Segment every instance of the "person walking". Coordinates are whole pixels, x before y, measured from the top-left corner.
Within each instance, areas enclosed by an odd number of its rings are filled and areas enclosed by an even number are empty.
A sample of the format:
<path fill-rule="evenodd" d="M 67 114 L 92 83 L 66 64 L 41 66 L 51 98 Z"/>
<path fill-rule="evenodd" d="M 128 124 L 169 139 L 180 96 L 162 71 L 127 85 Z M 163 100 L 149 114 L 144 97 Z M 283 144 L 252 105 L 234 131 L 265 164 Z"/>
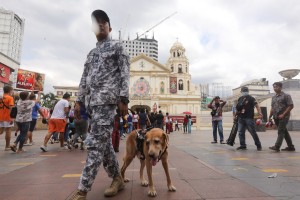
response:
<path fill-rule="evenodd" d="M 29 93 L 26 91 L 24 91 L 20 93 L 20 99 L 17 104 L 17 113 L 16 120 L 15 120 L 20 131 L 20 133 L 16 139 L 13 145 L 10 146 L 11 150 L 15 152 L 20 153 L 24 151 L 23 149 L 23 145 L 29 129 L 30 123 L 32 120 L 32 109 L 39 100 L 40 98 L 41 92 L 38 93 L 38 98 L 35 100 L 30 100 L 29 97 Z M 18 150 L 17 147 L 18 143 L 19 145 Z"/>
<path fill-rule="evenodd" d="M 238 102 L 236 106 L 236 110 L 239 112 L 238 119 L 238 131 L 240 143 L 240 146 L 236 148 L 238 149 L 236 150 L 246 150 L 247 148 L 245 137 L 245 133 L 246 129 L 250 132 L 251 136 L 252 136 L 258 151 L 262 151 L 262 146 L 259 138 L 255 129 L 254 114 L 254 107 L 256 107 L 258 114 L 259 118 L 262 118 L 261 110 L 259 105 L 255 98 L 250 95 L 249 96 L 249 91 L 248 87 L 243 86 L 241 89 L 242 96 L 238 98 Z"/>
<path fill-rule="evenodd" d="M 127 122 L 128 126 L 127 131 L 128 129 L 128 133 L 131 133 L 133 129 L 133 124 L 132 119 L 133 121 L 132 114 L 133 113 L 129 113 L 128 115 L 127 113 Z"/>
<path fill-rule="evenodd" d="M 133 130 L 137 130 L 139 128 L 138 125 L 139 118 L 138 114 L 134 111 L 132 111 L 133 120 L 132 118 L 133 126 Z"/>
<path fill-rule="evenodd" d="M 172 123 L 172 119 L 169 117 L 169 113 L 167 111 L 164 121 L 165 121 L 166 129 L 166 133 L 169 134 L 170 134 L 171 130 Z"/>
<path fill-rule="evenodd" d="M 212 119 L 213 137 L 213 141 L 210 143 L 217 143 L 217 132 L 219 133 L 220 141 L 221 144 L 225 144 L 224 141 L 223 131 L 222 118 L 222 110 L 224 106 L 226 103 L 226 101 L 222 100 L 221 100 L 219 96 L 216 96 L 208 105 L 208 109 L 209 107 L 212 111 L 211 112 Z"/>
<path fill-rule="evenodd" d="M 280 82 L 276 82 L 273 84 L 273 88 L 276 94 L 272 98 L 271 108 L 269 116 L 269 121 L 272 121 L 272 116 L 273 118 L 275 123 L 278 128 L 278 134 L 277 139 L 274 146 L 268 148 L 270 149 L 279 152 L 283 141 L 284 138 L 287 144 L 287 147 L 283 149 L 280 150 L 285 151 L 295 151 L 295 147 L 294 146 L 290 135 L 288 131 L 286 126 L 287 126 L 290 116 L 290 112 L 294 107 L 293 101 L 290 95 L 283 92 L 282 89 L 282 83 Z"/>
<path fill-rule="evenodd" d="M 5 149 L 3 150 L 7 151 L 10 150 L 11 129 L 11 128 L 13 124 L 13 119 L 11 119 L 10 115 L 10 111 L 11 109 L 14 105 L 14 100 L 12 96 L 13 92 L 13 88 L 12 87 L 8 85 L 3 87 L 3 95 L 4 96 L 0 97 L 0 136 L 5 130 L 5 138 L 6 142 Z"/>
<path fill-rule="evenodd" d="M 189 118 L 187 114 L 184 118 L 183 125 L 184 134 L 186 134 L 188 132 L 187 128 L 188 124 L 188 120 Z"/>
<path fill-rule="evenodd" d="M 78 138 L 81 137 L 80 148 L 82 151 L 84 148 L 84 144 L 83 142 L 86 138 L 88 130 L 88 121 L 89 117 L 84 104 L 75 103 L 74 114 L 74 121 L 75 133 L 73 139 L 73 146 L 75 146 L 78 141 Z"/>
<path fill-rule="evenodd" d="M 54 107 L 53 112 L 48 122 L 48 132 L 45 137 L 44 139 L 44 143 L 40 148 L 43 152 L 47 152 L 48 151 L 47 146 L 47 144 L 49 140 L 54 132 L 58 132 L 59 134 L 60 146 L 63 150 L 64 146 L 64 138 L 66 123 L 66 116 L 68 116 L 69 110 L 69 108 L 70 94 L 66 93 L 63 95 L 63 99 L 59 100 Z"/>
<path fill-rule="evenodd" d="M 85 141 L 87 152 L 87 156 L 86 163 L 83 169 L 78 188 L 66 199 L 86 199 L 87 194 L 91 188 L 101 164 L 103 163 L 104 168 L 109 177 L 113 179 L 109 188 L 104 191 L 104 196 L 108 197 L 115 196 L 118 192 L 124 188 L 124 182 L 120 172 L 119 164 L 112 144 L 113 123 L 117 105 L 120 112 L 120 116 L 124 116 L 128 113 L 129 81 L 130 76 L 129 57 L 120 41 L 114 41 L 110 39 L 109 34 L 112 30 L 108 16 L 103 10 L 95 10 L 91 15 L 94 27 L 95 34 L 98 41 L 96 47 L 88 54 L 79 86 L 78 97 L 76 101 L 81 104 L 85 104 L 89 114 L 92 116 L 91 121 L 91 129 Z"/>
<path fill-rule="evenodd" d="M 161 110 L 159 110 L 159 112 L 156 116 L 156 127 L 162 129 L 163 131 L 164 117 Z"/>
<path fill-rule="evenodd" d="M 43 120 L 46 120 L 46 117 L 42 111 L 42 109 L 39 103 L 39 100 L 38 102 L 36 96 L 33 92 L 29 97 L 29 100 L 34 101 L 36 102 L 33 108 L 32 109 L 32 119 L 30 123 L 29 128 L 24 144 L 24 146 L 32 146 L 34 144 L 33 139 L 33 134 L 32 134 L 35 128 L 37 121 L 38 117 L 38 113 L 42 116 Z M 29 139 L 29 144 L 28 142 Z"/>
<path fill-rule="evenodd" d="M 147 113 L 146 113 L 144 108 L 143 107 L 140 111 L 139 116 L 139 123 L 140 129 L 145 130 L 147 127 L 147 123 L 150 123 L 150 121 L 148 117 Z"/>
<path fill-rule="evenodd" d="M 191 115 L 188 115 L 188 119 L 187 122 L 188 120 L 187 125 L 187 133 L 191 134 L 191 130 L 192 124 L 193 123 L 192 120 Z"/>

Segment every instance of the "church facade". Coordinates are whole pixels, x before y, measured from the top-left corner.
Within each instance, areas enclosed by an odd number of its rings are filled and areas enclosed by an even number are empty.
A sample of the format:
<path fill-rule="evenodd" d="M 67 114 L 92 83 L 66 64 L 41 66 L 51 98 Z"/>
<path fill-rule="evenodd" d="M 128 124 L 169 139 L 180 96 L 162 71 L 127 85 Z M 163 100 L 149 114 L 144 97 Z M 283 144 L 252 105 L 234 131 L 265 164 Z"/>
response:
<path fill-rule="evenodd" d="M 131 59 L 130 70 L 130 102 L 129 107 L 133 110 L 137 110 L 140 108 L 145 108 L 149 111 L 154 112 L 158 112 L 159 109 L 165 114 L 167 111 L 171 115 L 180 115 L 189 110 L 194 115 L 200 114 L 200 91 L 199 86 L 192 83 L 191 80 L 191 75 L 189 69 L 189 61 L 185 54 L 185 49 L 180 42 L 175 42 L 170 51 L 170 56 L 165 66 L 143 54 L 141 54 Z"/>
<path fill-rule="evenodd" d="M 144 108 L 151 112 L 158 112 L 160 109 L 164 115 L 167 111 L 172 115 L 184 115 L 183 112 L 191 112 L 193 116 L 200 114 L 200 101 L 201 103 L 199 85 L 196 85 L 191 82 L 191 75 L 189 69 L 189 61 L 185 54 L 185 49 L 180 42 L 175 42 L 170 51 L 170 56 L 165 65 L 161 64 L 153 59 L 143 54 L 141 54 L 131 59 L 130 70 L 130 85 L 129 94 L 130 92 L 129 101 L 130 99 L 129 108 L 135 111 Z M 72 100 L 75 100 L 78 92 L 78 87 L 54 86 L 55 92 L 54 94 L 61 98 L 63 94 L 67 92 L 72 95 Z"/>

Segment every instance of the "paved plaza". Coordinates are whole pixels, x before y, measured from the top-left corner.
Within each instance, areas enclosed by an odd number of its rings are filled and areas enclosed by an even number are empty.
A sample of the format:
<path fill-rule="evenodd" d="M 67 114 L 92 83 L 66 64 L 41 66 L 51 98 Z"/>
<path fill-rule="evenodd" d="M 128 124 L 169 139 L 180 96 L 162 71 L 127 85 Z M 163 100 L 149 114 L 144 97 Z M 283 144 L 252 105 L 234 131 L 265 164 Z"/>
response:
<path fill-rule="evenodd" d="M 300 132 L 290 132 L 297 152 L 272 152 L 267 148 L 273 145 L 277 134 L 276 130 L 270 130 L 258 133 L 264 149 L 258 152 L 249 133 L 247 133 L 248 150 L 236 151 L 237 144 L 233 147 L 223 144 L 211 144 L 212 136 L 211 130 L 199 130 L 189 134 L 182 134 L 182 130 L 170 134 L 169 157 L 169 166 L 172 180 L 177 189 L 177 192 L 168 192 L 164 172 L 160 162 L 153 169 L 153 177 L 158 196 L 154 198 L 147 197 L 148 188 L 140 186 L 139 179 L 139 160 L 135 159 L 127 170 L 126 176 L 132 180 L 126 184 L 126 188 L 116 196 L 108 199 L 127 200 L 154 199 L 159 200 L 208 200 L 212 199 L 217 200 L 270 200 L 274 199 L 287 200 L 300 200 Z M 81 171 L 85 162 L 86 152 L 76 149 L 70 150 L 60 150 L 58 144 L 49 144 L 49 152 L 43 153 L 39 149 L 46 131 L 34 131 L 35 146 L 25 147 L 26 153 L 18 154 L 8 151 L 4 151 L 4 135 L 0 135 L 0 199 L 5 200 L 64 200 L 77 187 Z M 87 194 L 89 200 L 107 199 L 103 196 L 104 190 L 110 185 L 111 181 L 101 166 L 91 192 Z M 122 166 L 125 140 L 122 139 L 118 158 Z M 229 130 L 225 130 L 225 138 L 229 136 Z M 267 178 L 274 174 L 275 178 Z M 12 143 L 15 137 L 13 135 Z"/>

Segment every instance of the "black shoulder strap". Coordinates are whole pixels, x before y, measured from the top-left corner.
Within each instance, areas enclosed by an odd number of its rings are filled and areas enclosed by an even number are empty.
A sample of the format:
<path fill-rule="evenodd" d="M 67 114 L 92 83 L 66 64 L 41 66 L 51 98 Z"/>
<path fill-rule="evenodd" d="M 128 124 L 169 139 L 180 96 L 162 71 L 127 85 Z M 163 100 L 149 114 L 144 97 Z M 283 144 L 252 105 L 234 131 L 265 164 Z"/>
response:
<path fill-rule="evenodd" d="M 9 108 L 9 106 L 5 105 L 4 100 L 3 102 L 3 98 L 1 98 L 1 102 L 0 103 L 1 103 L 3 104 L 2 108 L 0 105 L 0 108 L 4 109 L 5 106 L 8 110 Z"/>

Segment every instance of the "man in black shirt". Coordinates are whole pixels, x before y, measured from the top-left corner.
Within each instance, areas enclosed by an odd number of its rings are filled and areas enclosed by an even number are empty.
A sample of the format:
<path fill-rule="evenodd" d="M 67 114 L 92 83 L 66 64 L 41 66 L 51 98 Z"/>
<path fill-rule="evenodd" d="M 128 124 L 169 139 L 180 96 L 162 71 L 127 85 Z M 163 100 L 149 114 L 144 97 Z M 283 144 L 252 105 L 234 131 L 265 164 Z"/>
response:
<path fill-rule="evenodd" d="M 163 121 L 164 117 L 160 109 L 159 112 L 156 117 L 157 128 L 159 128 L 163 130 Z"/>
<path fill-rule="evenodd" d="M 246 87 L 242 87 L 241 90 L 242 96 L 238 99 L 238 103 L 237 104 L 236 109 L 239 113 L 238 118 L 238 130 L 240 142 L 240 147 L 237 148 L 237 150 L 246 150 L 247 148 L 245 138 L 245 133 L 246 129 L 249 131 L 253 138 L 258 151 L 261 151 L 262 149 L 261 143 L 255 129 L 254 114 L 254 108 L 255 106 L 257 110 L 260 118 L 262 117 L 261 110 L 255 98 L 250 95 L 249 94 L 249 89 Z"/>

